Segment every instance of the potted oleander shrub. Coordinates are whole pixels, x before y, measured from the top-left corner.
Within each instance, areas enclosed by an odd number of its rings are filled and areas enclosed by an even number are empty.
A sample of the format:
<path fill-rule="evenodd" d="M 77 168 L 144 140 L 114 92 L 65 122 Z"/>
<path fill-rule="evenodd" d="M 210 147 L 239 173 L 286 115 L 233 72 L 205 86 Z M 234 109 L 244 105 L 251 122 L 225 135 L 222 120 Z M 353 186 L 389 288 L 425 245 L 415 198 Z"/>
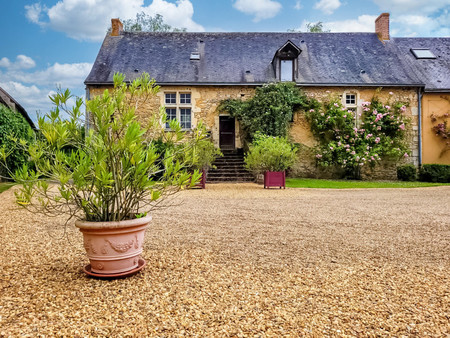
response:
<path fill-rule="evenodd" d="M 71 96 L 70 91 L 61 92 L 51 97 L 56 109 L 38 119 L 41 136 L 32 142 L 23 141 L 17 142 L 27 151 L 34 168 L 25 165 L 10 175 L 21 185 L 16 194 L 17 203 L 30 211 L 43 213 L 51 216 L 64 214 L 68 221 L 76 219 L 75 224 L 84 235 L 84 245 L 91 263 L 83 269 L 90 275 L 104 277 L 125 276 L 141 269 L 146 264 L 141 257 L 145 230 L 151 221 L 150 213 L 158 202 L 189 185 L 194 185 L 200 178 L 199 171 L 189 172 L 180 157 L 205 136 L 200 132 L 187 137 L 177 121 L 170 121 L 171 132 L 164 131 L 165 117 L 162 110 L 150 114 L 148 123 L 144 126 L 137 120 L 135 112 L 139 106 L 156 94 L 159 88 L 147 73 L 127 84 L 123 75 L 114 74 L 114 89 L 108 90 L 86 102 L 86 108 L 89 113 L 87 123 L 89 127 L 84 136 L 82 115 L 83 99 L 77 99 L 74 108 L 67 107 Z M 161 140 L 175 145 L 167 148 L 161 153 L 156 141 Z M 1 158 L 6 161 L 8 149 L 3 148 L 0 152 Z M 62 118 L 63 111 L 67 118 Z"/>
<path fill-rule="evenodd" d="M 285 188 L 285 171 L 294 164 L 296 156 L 297 148 L 284 137 L 277 137 L 265 135 L 266 134 L 256 133 L 252 142 L 249 146 L 249 150 L 246 154 L 244 159 L 246 168 L 256 174 L 264 174 L 264 188 L 275 187 Z"/>

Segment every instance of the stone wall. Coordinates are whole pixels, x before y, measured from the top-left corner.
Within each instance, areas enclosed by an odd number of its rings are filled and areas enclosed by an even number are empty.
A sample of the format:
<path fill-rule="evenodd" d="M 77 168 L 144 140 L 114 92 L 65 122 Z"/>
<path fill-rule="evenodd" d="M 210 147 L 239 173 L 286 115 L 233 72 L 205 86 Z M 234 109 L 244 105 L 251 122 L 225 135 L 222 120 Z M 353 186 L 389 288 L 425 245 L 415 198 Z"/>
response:
<path fill-rule="evenodd" d="M 190 92 L 192 100 L 192 125 L 196 126 L 201 119 L 211 132 L 211 137 L 215 145 L 219 146 L 219 115 L 226 115 L 226 113 L 219 113 L 217 109 L 221 101 L 225 99 L 249 99 L 254 93 L 254 88 L 246 86 L 222 86 L 218 87 L 206 86 L 167 86 L 161 88 L 156 97 L 145 103 L 137 113 L 143 123 L 151 116 L 151 112 L 156 112 L 164 103 L 164 92 Z M 311 87 L 304 88 L 305 94 L 320 101 L 328 100 L 333 97 L 338 97 L 343 100 L 347 92 L 356 94 L 358 110 L 361 114 L 361 102 L 370 100 L 376 93 L 383 102 L 398 100 L 410 103 L 406 111 L 406 115 L 411 119 L 412 126 L 409 137 L 413 156 L 407 160 L 417 165 L 418 161 L 418 103 L 416 90 L 408 88 L 383 88 L 379 93 L 375 88 L 353 87 Z M 337 177 L 342 176 L 342 170 L 336 170 L 320 168 L 316 166 L 313 150 L 317 143 L 311 132 L 308 124 L 303 113 L 297 112 L 294 116 L 290 134 L 292 141 L 301 144 L 301 151 L 299 151 L 299 160 L 290 173 L 295 176 L 314 177 Z M 368 170 L 364 172 L 364 177 L 395 178 L 395 165 L 384 165 L 374 170 Z M 236 120 L 236 138 L 235 143 L 237 148 L 244 148 L 243 135 Z M 90 96 L 99 95 L 106 87 L 90 88 Z"/>
<path fill-rule="evenodd" d="M 141 106 L 137 114 L 142 122 L 146 122 L 151 115 L 151 112 L 157 112 L 160 106 L 164 106 L 164 92 L 176 92 L 191 93 L 192 111 L 192 126 L 195 127 L 198 123 L 201 120 L 211 132 L 211 137 L 215 145 L 219 147 L 219 115 L 227 115 L 227 113 L 219 113 L 217 109 L 222 100 L 229 99 L 236 99 L 240 98 L 245 100 L 254 94 L 254 88 L 242 86 L 225 86 L 221 87 L 201 86 L 168 86 L 160 88 L 158 95 Z M 243 148 L 243 136 L 238 122 L 236 121 L 235 129 L 236 133 L 235 143 L 237 148 Z M 90 88 L 90 97 L 98 95 L 104 91 L 107 87 L 100 87 L 98 88 Z"/>
<path fill-rule="evenodd" d="M 409 102 L 405 115 L 411 120 L 411 124 L 408 136 L 408 140 L 411 146 L 412 156 L 403 162 L 418 165 L 418 99 L 416 90 L 409 88 L 392 88 L 387 87 L 378 92 L 376 88 L 353 87 L 312 87 L 304 90 L 307 95 L 316 99 L 322 102 L 337 97 L 343 102 L 346 93 L 352 93 L 356 94 L 357 102 L 357 114 L 362 113 L 361 102 L 370 101 L 374 95 L 378 96 L 382 102 L 395 101 Z M 308 124 L 303 113 L 295 113 L 294 120 L 291 131 L 291 136 L 294 142 L 299 143 L 303 145 L 299 152 L 299 161 L 291 170 L 291 176 L 334 178 L 341 176 L 345 173 L 339 168 L 318 168 L 315 163 L 315 154 L 313 150 L 317 143 L 311 132 Z M 387 161 L 374 168 L 365 167 L 362 171 L 362 179 L 396 179 L 396 164 L 392 162 Z"/>

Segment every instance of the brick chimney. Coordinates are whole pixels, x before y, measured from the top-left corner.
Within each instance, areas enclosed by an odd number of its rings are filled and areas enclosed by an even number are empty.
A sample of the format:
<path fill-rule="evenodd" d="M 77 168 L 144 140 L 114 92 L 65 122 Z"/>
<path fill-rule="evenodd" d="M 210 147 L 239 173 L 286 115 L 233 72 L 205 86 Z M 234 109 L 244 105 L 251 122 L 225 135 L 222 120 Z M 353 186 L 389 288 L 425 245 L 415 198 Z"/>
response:
<path fill-rule="evenodd" d="M 123 25 L 119 18 L 114 18 L 112 19 L 111 20 L 111 36 L 119 36 L 122 31 L 123 33 Z"/>
<path fill-rule="evenodd" d="M 381 13 L 375 21 L 375 31 L 381 41 L 388 40 L 390 40 L 389 31 L 389 13 Z"/>

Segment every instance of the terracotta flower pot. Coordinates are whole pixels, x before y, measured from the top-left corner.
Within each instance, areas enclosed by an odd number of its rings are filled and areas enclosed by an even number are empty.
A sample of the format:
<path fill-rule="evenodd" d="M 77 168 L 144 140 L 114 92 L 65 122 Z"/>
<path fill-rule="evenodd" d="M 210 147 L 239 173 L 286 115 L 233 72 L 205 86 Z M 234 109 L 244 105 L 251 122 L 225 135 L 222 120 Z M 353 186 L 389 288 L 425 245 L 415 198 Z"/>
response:
<path fill-rule="evenodd" d="M 138 271 L 145 265 L 145 261 L 139 257 L 142 252 L 145 230 L 152 219 L 150 215 L 142 218 L 115 222 L 98 222 L 76 221 L 75 225 L 83 232 L 84 244 L 90 263 L 84 270 L 89 275 L 110 277 L 122 276 Z"/>

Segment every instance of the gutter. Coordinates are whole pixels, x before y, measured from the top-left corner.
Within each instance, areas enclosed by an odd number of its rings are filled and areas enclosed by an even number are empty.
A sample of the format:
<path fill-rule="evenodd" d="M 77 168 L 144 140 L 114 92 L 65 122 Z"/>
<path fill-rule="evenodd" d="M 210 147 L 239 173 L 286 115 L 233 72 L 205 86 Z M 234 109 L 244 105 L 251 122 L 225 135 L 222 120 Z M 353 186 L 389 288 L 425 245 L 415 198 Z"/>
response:
<path fill-rule="evenodd" d="M 448 93 L 450 92 L 450 88 L 445 88 L 441 89 L 437 88 L 432 88 L 434 89 L 425 89 L 424 92 L 435 93 Z"/>
<path fill-rule="evenodd" d="M 400 84 L 378 83 L 353 83 L 349 84 L 335 83 L 302 83 L 296 82 L 296 86 L 303 87 L 412 87 L 425 86 L 422 84 Z M 222 82 L 207 82 L 203 83 L 199 82 L 157 82 L 156 85 L 161 86 L 260 86 L 271 83 L 276 83 L 280 81 L 270 81 L 268 82 L 232 82 L 228 83 Z M 113 85 L 113 82 L 85 82 L 84 84 L 88 86 L 109 86 Z"/>

